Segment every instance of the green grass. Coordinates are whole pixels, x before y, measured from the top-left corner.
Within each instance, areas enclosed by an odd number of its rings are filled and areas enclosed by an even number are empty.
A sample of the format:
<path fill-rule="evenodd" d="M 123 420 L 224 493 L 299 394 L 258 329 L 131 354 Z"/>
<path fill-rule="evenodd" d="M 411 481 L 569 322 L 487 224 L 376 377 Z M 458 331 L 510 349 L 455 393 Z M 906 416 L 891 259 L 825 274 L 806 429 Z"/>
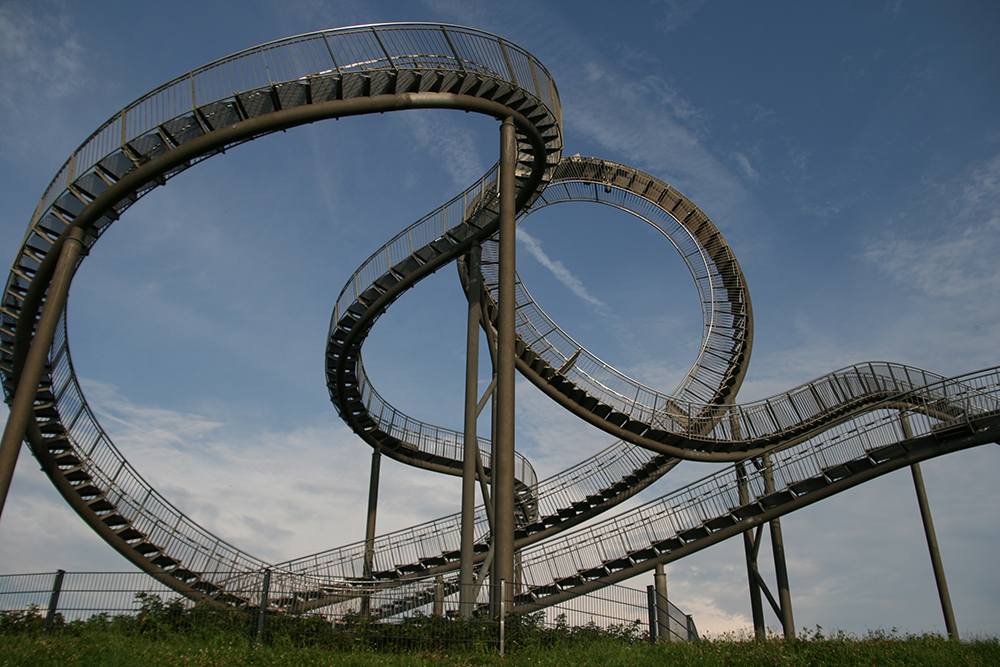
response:
<path fill-rule="evenodd" d="M 0 665 L 40 667 L 191 666 L 253 666 L 278 665 L 290 667 L 349 666 L 439 666 L 503 665 L 532 667 L 591 666 L 597 667 L 682 665 L 686 667 L 715 666 L 749 667 L 783 665 L 845 666 L 861 665 L 938 666 L 957 665 L 986 667 L 1000 665 L 1000 644 L 996 638 L 954 643 L 936 635 L 898 637 L 877 633 L 862 638 L 809 636 L 793 642 L 772 638 L 762 643 L 732 637 L 700 642 L 652 645 L 613 637 L 596 637 L 551 643 L 526 643 L 509 651 L 503 658 L 494 649 L 469 646 L 455 650 L 378 652 L 370 650 L 345 650 L 321 646 L 298 646 L 287 637 L 279 637 L 263 647 L 234 634 L 182 633 L 161 632 L 146 634 L 101 631 L 73 633 L 56 633 L 48 637 L 33 633 L 0 636 Z"/>
<path fill-rule="evenodd" d="M 857 638 L 840 633 L 826 637 L 819 627 L 791 642 L 772 636 L 760 643 L 743 636 L 727 636 L 711 640 L 654 645 L 645 640 L 639 621 L 603 629 L 594 626 L 570 627 L 563 617 L 555 627 L 543 626 L 540 615 L 513 616 L 507 623 L 507 656 L 499 656 L 494 640 L 496 627 L 480 621 L 466 622 L 431 616 L 416 616 L 399 623 L 370 622 L 351 615 L 332 625 L 320 616 L 273 616 L 268 619 L 268 632 L 256 641 L 256 614 L 237 611 L 223 613 L 199 607 L 185 608 L 180 601 L 162 602 L 158 597 L 139 594 L 140 611 L 121 615 L 98 614 L 82 621 L 67 622 L 58 615 L 51 635 L 43 634 L 44 619 L 37 609 L 0 612 L 0 666 L 65 667 L 256 666 L 279 665 L 283 667 L 358 666 L 432 666 L 597 667 L 682 665 L 686 667 L 767 667 L 783 665 L 838 666 L 870 665 L 991 667 L 1000 665 L 1000 640 L 994 637 L 962 642 L 949 641 L 939 635 L 901 636 L 880 631 Z"/>

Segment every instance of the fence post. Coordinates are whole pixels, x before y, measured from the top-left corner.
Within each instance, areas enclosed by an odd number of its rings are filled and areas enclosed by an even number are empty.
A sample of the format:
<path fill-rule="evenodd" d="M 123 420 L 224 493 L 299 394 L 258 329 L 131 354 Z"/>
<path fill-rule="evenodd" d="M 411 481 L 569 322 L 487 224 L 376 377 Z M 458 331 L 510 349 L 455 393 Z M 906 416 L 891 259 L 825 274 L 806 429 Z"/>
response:
<path fill-rule="evenodd" d="M 688 641 L 696 641 L 699 639 L 692 615 L 686 615 L 686 620 Z"/>
<path fill-rule="evenodd" d="M 656 596 L 654 585 L 647 585 L 647 608 L 648 614 L 649 636 L 651 643 L 656 643 L 658 634 L 658 624 L 656 603 L 655 594 Z"/>
<path fill-rule="evenodd" d="M 654 587 L 656 602 L 656 610 L 658 630 L 658 638 L 669 643 L 671 640 L 670 627 L 669 604 L 667 596 L 667 585 L 665 573 L 663 564 L 657 564 L 655 569 L 654 580 Z"/>
<path fill-rule="evenodd" d="M 43 633 L 47 635 L 51 633 L 55 618 L 63 580 L 66 571 L 60 569 L 56 572 L 44 625 Z"/>
<path fill-rule="evenodd" d="M 271 570 L 265 570 L 264 573 L 261 598 L 257 622 L 257 635 L 256 640 L 258 644 L 262 643 L 267 609 L 271 574 Z"/>
<path fill-rule="evenodd" d="M 435 579 L 434 590 L 433 615 L 438 616 L 444 616 L 444 580 L 443 575 L 438 575 Z"/>
<path fill-rule="evenodd" d="M 498 580 L 499 597 L 499 653 L 502 658 L 505 653 L 505 617 L 506 607 L 505 603 L 506 599 L 505 582 L 502 578 Z"/>

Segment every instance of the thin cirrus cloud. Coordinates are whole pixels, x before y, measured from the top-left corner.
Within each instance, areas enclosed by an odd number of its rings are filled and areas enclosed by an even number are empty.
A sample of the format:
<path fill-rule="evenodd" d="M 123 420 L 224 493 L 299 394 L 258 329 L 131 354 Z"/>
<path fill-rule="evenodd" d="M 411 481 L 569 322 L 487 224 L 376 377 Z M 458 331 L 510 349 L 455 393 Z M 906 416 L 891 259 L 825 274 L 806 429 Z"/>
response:
<path fill-rule="evenodd" d="M 748 211 L 756 208 L 741 181 L 704 146 L 700 125 L 700 114 L 660 77 L 650 74 L 637 80 L 623 80 L 613 75 L 613 70 L 598 61 L 592 61 L 569 74 L 574 84 L 566 88 L 564 107 L 574 109 L 574 114 L 566 119 L 567 134 L 581 135 L 621 159 L 668 181 L 696 201 L 710 203 L 710 216 L 724 222 L 746 219 Z M 599 98 L 578 96 L 575 91 L 591 89 L 598 85 L 608 92 Z"/>
<path fill-rule="evenodd" d="M 928 220 L 936 214 L 924 210 L 906 211 L 901 215 L 906 224 L 903 232 L 891 227 L 876 241 L 868 243 L 864 255 L 866 260 L 900 281 L 935 299 L 966 298 L 989 294 L 1000 281 L 1000 273 L 995 260 L 997 254 L 1000 228 L 1000 155 L 976 167 L 965 177 L 942 187 L 951 193 L 948 211 L 938 211 L 937 221 Z M 991 308 L 988 303 L 978 303 L 977 308 Z"/>
<path fill-rule="evenodd" d="M 85 72 L 84 50 L 77 35 L 58 21 L 44 22 L 21 9 L 16 2 L 0 6 L 0 56 L 6 65 L 0 71 L 0 84 L 4 93 L 4 104 L 15 106 L 16 101 L 23 101 L 23 90 L 41 91 L 49 101 L 56 100 L 78 89 Z M 50 34 L 53 29 L 59 34 L 60 40 L 55 48 L 47 48 L 48 40 L 40 37 Z"/>
<path fill-rule="evenodd" d="M 590 293 L 579 278 L 573 275 L 564 265 L 561 261 L 551 259 L 542 248 L 541 242 L 522 229 L 518 228 L 517 237 L 528 251 L 539 263 L 553 274 L 555 278 L 569 289 L 575 295 L 600 312 L 605 311 L 607 307 L 605 303 Z"/>

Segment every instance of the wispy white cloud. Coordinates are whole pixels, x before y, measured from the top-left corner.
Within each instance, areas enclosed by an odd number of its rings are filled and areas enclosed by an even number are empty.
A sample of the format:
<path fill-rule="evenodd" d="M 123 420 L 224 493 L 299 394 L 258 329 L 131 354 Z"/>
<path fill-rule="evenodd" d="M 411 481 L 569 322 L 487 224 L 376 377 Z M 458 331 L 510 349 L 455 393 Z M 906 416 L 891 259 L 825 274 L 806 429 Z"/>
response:
<path fill-rule="evenodd" d="M 122 396 L 115 387 L 92 381 L 85 382 L 88 399 L 116 446 L 143 477 L 178 508 L 208 530 L 259 557 L 274 563 L 363 539 L 370 449 L 334 417 L 288 431 L 267 431 L 237 423 L 222 423 L 202 416 L 138 404 Z M 454 511 L 447 500 L 458 495 L 440 490 L 450 480 L 389 463 L 383 465 L 383 484 L 394 491 L 382 504 L 391 518 L 380 523 L 380 531 L 410 525 Z"/>
<path fill-rule="evenodd" d="M 983 297 L 994 294 L 1000 279 L 1000 265 L 995 261 L 1000 247 L 1000 155 L 974 169 L 961 183 L 944 186 L 958 196 L 944 198 L 957 204 L 948 211 L 930 211 L 930 219 L 917 217 L 922 211 L 906 212 L 902 221 L 905 229 L 901 231 L 894 227 L 869 243 L 864 253 L 865 258 L 894 278 L 933 298 L 946 299 Z"/>
<path fill-rule="evenodd" d="M 119 393 L 115 387 L 101 382 L 81 380 L 81 386 L 91 407 L 105 428 L 115 432 L 119 438 L 143 449 L 150 450 L 183 449 L 193 443 L 203 442 L 224 424 L 199 415 L 145 406 L 138 406 Z"/>
<path fill-rule="evenodd" d="M 40 94 L 49 102 L 62 98 L 83 86 L 86 73 L 84 51 L 78 35 L 67 25 L 68 21 L 54 16 L 43 24 L 38 15 L 29 11 L 18 1 L 0 4 L 0 58 L 5 64 L 0 70 L 0 87 L 2 103 L 10 108 L 32 108 L 24 100 L 25 93 Z"/>
<path fill-rule="evenodd" d="M 774 110 L 763 106 L 759 103 L 755 103 L 746 110 L 752 115 L 751 124 L 772 123 L 774 119 Z"/>
<path fill-rule="evenodd" d="M 517 237 L 532 256 L 550 272 L 575 295 L 601 312 L 606 309 L 606 304 L 589 292 L 580 280 L 569 271 L 561 261 L 552 259 L 543 251 L 541 242 L 519 227 L 517 231 Z"/>
<path fill-rule="evenodd" d="M 657 22 L 657 27 L 662 31 L 668 33 L 678 29 L 700 9 L 705 4 L 706 0 L 658 0 L 657 4 L 663 5 L 663 13 L 661 17 Z"/>
<path fill-rule="evenodd" d="M 93 82 L 87 68 L 87 54 L 81 39 L 68 15 L 62 13 L 62 7 L 45 2 L 29 3 L 15 1 L 0 3 L 0 119 L 7 131 L 0 133 L 0 147 L 10 159 L 33 153 L 54 143 L 65 150 L 62 123 L 73 110 L 59 107 Z M 44 119 L 38 113 L 40 109 L 54 109 L 62 113 L 48 112 Z"/>
<path fill-rule="evenodd" d="M 623 77 L 594 59 L 568 73 L 573 84 L 563 89 L 563 108 L 573 108 L 573 115 L 566 114 L 567 135 L 586 137 L 608 152 L 610 157 L 645 170 L 669 182 L 695 201 L 723 228 L 754 214 L 755 206 L 739 179 L 702 143 L 706 133 L 703 113 L 658 75 L 647 75 L 641 78 Z M 590 93 L 595 90 L 603 91 L 598 97 Z"/>
<path fill-rule="evenodd" d="M 416 148 L 428 152 L 442 160 L 447 171 L 457 187 L 464 188 L 485 172 L 486 168 L 480 157 L 472 131 L 455 123 L 438 113 L 406 113 L 400 118 L 411 128 Z"/>
<path fill-rule="evenodd" d="M 758 181 L 760 177 L 759 173 L 753 168 L 747 156 L 741 152 L 734 152 L 731 156 L 736 162 L 743 174 L 749 179 L 753 181 Z"/>

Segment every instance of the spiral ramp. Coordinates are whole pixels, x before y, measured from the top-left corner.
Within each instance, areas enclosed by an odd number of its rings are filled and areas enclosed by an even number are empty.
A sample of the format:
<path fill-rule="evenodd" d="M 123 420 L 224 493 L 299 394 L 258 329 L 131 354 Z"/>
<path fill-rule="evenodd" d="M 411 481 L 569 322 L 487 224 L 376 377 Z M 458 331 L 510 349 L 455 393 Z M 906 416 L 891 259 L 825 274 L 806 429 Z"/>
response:
<path fill-rule="evenodd" d="M 231 147 L 269 133 L 325 119 L 414 108 L 456 109 L 514 120 L 517 131 L 517 170 L 518 206 L 524 206 L 547 179 L 561 152 L 561 117 L 555 85 L 543 66 L 520 48 L 493 35 L 459 27 L 419 25 L 387 25 L 318 32 L 256 47 L 190 72 L 132 103 L 97 130 L 66 162 L 39 203 L 12 268 L 0 308 L 0 369 L 7 401 L 13 403 L 60 250 L 73 230 L 83 231 L 84 253 L 138 199 L 184 170 Z M 214 599 L 251 576 L 259 577 L 269 564 L 224 542 L 188 518 L 152 488 L 114 446 L 86 402 L 71 363 L 64 313 L 55 332 L 34 396 L 33 417 L 24 434 L 31 450 L 63 496 L 95 531 L 126 558 L 193 599 Z M 463 251 L 477 238 L 455 239 L 450 248 L 422 243 L 410 253 L 396 293 Z M 424 450 L 411 463 L 432 467 L 437 459 Z M 526 461 L 521 482 L 526 489 L 536 482 Z"/>
<path fill-rule="evenodd" d="M 561 158 L 561 112 L 554 84 L 540 63 L 504 39 L 462 27 L 393 25 L 320 32 L 266 45 L 205 66 L 161 87 L 116 115 L 71 156 L 40 202 L 13 266 L 0 307 L 0 372 L 8 402 L 13 401 L 58 252 L 72 228 L 82 229 L 86 248 L 138 198 L 199 161 L 258 136 L 320 119 L 408 108 L 454 108 L 516 119 L 518 130 L 518 207 L 522 214 L 564 201 L 589 201 L 625 209 L 660 229 L 686 260 L 701 299 L 705 325 L 698 359 L 679 388 L 668 396 L 621 374 L 576 343 L 546 316 L 523 285 L 518 284 L 518 370 L 559 404 L 621 440 L 602 452 L 540 483 L 526 460 L 518 463 L 518 547 L 523 568 L 518 610 L 536 609 L 620 581 L 909 463 L 1000 439 L 1000 372 L 994 369 L 950 380 L 905 366 L 880 363 L 852 366 L 761 402 L 733 405 L 749 361 L 753 316 L 743 277 L 733 254 L 707 216 L 673 188 L 628 166 L 587 158 Z M 231 595 L 271 568 L 295 594 L 280 603 L 287 607 L 320 606 L 360 595 L 365 544 L 359 543 L 273 566 L 228 544 L 192 521 L 154 490 L 116 449 L 87 404 L 73 371 L 63 312 L 37 388 L 25 439 L 65 500 L 114 548 L 191 599 L 240 604 L 249 602 Z M 454 475 L 461 471 L 462 435 L 412 419 L 385 403 L 364 373 L 360 347 L 379 315 L 417 281 L 461 257 L 473 243 L 482 243 L 487 259 L 494 252 L 498 210 L 495 171 L 382 247 L 355 274 L 336 303 L 325 360 L 331 397 L 342 417 L 363 440 L 404 463 Z M 376 538 L 376 578 L 400 590 L 424 576 L 458 569 L 458 515 Z M 627 499 L 669 471 L 681 458 L 741 462 L 727 470 L 591 527 L 570 531 Z M 487 335 L 492 336 L 497 281 L 485 262 Z M 477 553 L 486 552 L 488 527 L 482 507 L 477 514 Z M 403 609 L 422 593 L 402 594 L 394 609 Z M 488 447 L 480 446 L 483 468 L 489 469 Z"/>

